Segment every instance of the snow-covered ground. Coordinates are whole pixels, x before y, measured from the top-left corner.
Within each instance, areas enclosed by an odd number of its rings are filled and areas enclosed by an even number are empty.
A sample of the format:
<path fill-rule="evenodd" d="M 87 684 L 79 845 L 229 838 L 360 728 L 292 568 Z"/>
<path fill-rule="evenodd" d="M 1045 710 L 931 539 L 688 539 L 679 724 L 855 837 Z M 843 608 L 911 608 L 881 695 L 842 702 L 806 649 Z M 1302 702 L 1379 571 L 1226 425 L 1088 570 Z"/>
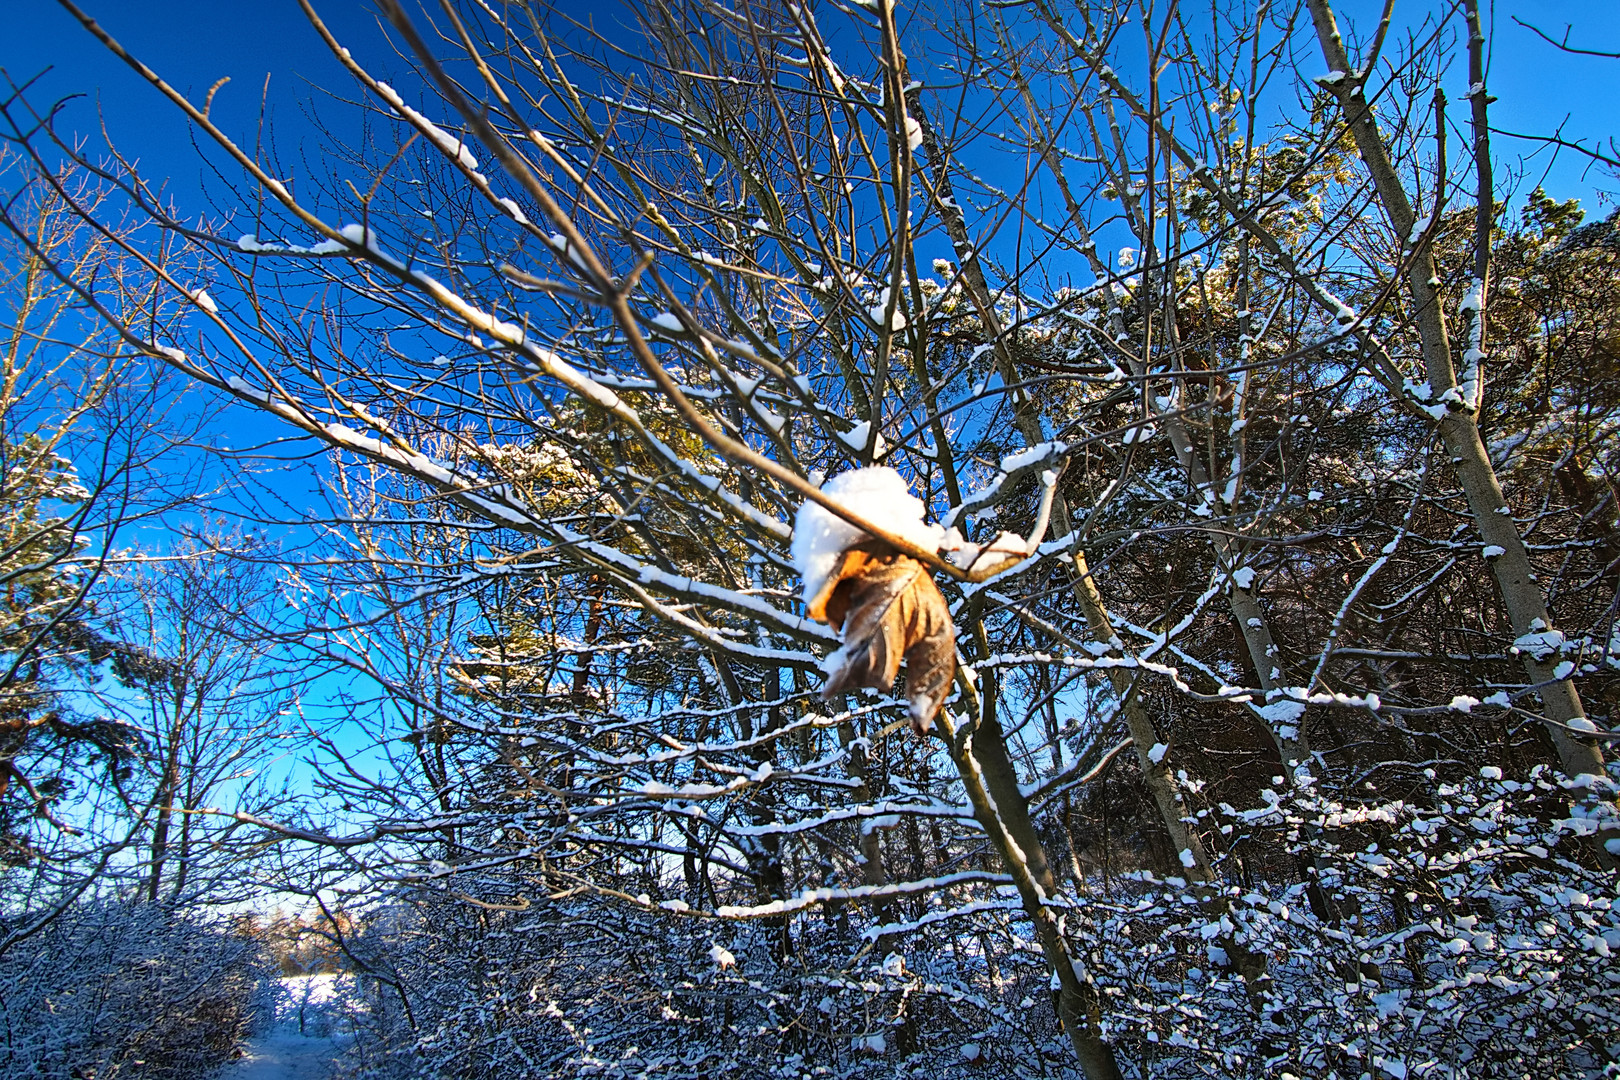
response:
<path fill-rule="evenodd" d="M 330 1007 L 336 994 L 337 975 L 315 975 L 281 979 L 274 1020 L 268 1029 L 249 1043 L 243 1057 L 224 1067 L 217 1080 L 326 1080 L 341 1049 L 341 1041 L 334 1024 L 335 1016 Z"/>

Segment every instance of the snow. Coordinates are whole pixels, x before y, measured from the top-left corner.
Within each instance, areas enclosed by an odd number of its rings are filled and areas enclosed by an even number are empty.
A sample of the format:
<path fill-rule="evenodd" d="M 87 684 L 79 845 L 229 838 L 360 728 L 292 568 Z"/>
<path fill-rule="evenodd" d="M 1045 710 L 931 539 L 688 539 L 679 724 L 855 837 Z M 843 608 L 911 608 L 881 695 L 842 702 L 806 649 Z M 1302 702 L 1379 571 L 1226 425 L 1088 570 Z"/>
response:
<path fill-rule="evenodd" d="M 495 200 L 513 219 L 517 223 L 521 225 L 530 225 L 531 223 L 516 202 L 509 198 L 500 197 Z"/>
<path fill-rule="evenodd" d="M 684 331 L 684 326 L 679 317 L 670 312 L 663 312 L 652 317 L 650 322 L 653 326 L 666 331 L 679 333 Z"/>
<path fill-rule="evenodd" d="M 1220 496 L 1223 503 L 1230 507 L 1235 502 L 1240 481 L 1241 473 L 1235 471 L 1230 477 Z"/>
<path fill-rule="evenodd" d="M 1000 461 L 999 472 L 1008 475 L 1027 466 L 1066 452 L 1069 444 L 1057 441 L 1046 441 L 1006 456 Z"/>
<path fill-rule="evenodd" d="M 338 991 L 336 975 L 317 975 L 285 978 L 281 980 L 275 1008 L 275 1018 L 269 1030 L 249 1042 L 242 1056 L 219 1071 L 215 1080 L 322 1080 L 333 1075 L 335 1062 L 342 1048 L 342 1041 L 331 1032 L 331 1008 Z"/>
<path fill-rule="evenodd" d="M 736 964 L 736 959 L 733 953 L 722 946 L 715 944 L 710 947 L 707 954 L 711 961 L 720 969 L 734 968 Z"/>
<path fill-rule="evenodd" d="M 560 233 L 552 233 L 547 240 L 549 246 L 560 255 L 564 255 L 575 267 L 581 270 L 588 270 L 588 266 L 581 252 L 572 245 L 568 239 Z"/>
<path fill-rule="evenodd" d="M 1304 714 L 1305 706 L 1302 702 L 1290 700 L 1281 700 L 1270 704 L 1256 708 L 1256 712 L 1271 723 L 1278 724 L 1288 724 L 1298 720 Z"/>
<path fill-rule="evenodd" d="M 1255 579 L 1256 571 L 1251 567 L 1244 566 L 1232 572 L 1231 579 L 1238 588 L 1246 590 L 1251 588 Z"/>
<path fill-rule="evenodd" d="M 1533 620 L 1531 631 L 1515 639 L 1511 651 L 1516 654 L 1527 651 L 1537 660 L 1544 660 L 1556 652 L 1562 651 L 1567 644 L 1565 636 L 1559 630 L 1545 629 L 1541 619 Z"/>
<path fill-rule="evenodd" d="M 888 329 L 892 331 L 903 330 L 908 324 L 907 317 L 897 304 L 889 318 Z M 886 300 L 871 307 L 868 313 L 873 322 L 880 327 L 884 326 L 885 313 L 887 306 Z"/>
<path fill-rule="evenodd" d="M 1487 545 L 1482 550 L 1482 557 L 1488 559 L 1502 556 L 1506 553 L 1506 549 L 1499 545 Z"/>
<path fill-rule="evenodd" d="M 892 468 L 881 466 L 848 471 L 828 481 L 820 490 L 854 515 L 887 532 L 907 540 L 926 550 L 936 550 L 945 536 L 942 526 L 924 523 L 925 504 L 911 493 L 907 482 Z M 807 602 L 819 593 L 842 553 L 867 535 L 817 503 L 806 500 L 797 514 L 791 550 L 793 564 L 804 580 L 803 596 Z"/>
<path fill-rule="evenodd" d="M 205 289 L 200 288 L 188 294 L 198 307 L 211 314 L 218 314 L 217 304 Z"/>
<path fill-rule="evenodd" d="M 1037 553 L 1023 536 L 1006 531 L 1000 531 L 991 543 L 983 545 L 961 541 L 959 533 L 952 527 L 941 547 L 950 548 L 950 561 L 958 567 L 972 571 L 978 569 L 982 562 L 987 567 L 1009 558 L 1023 559 Z"/>
<path fill-rule="evenodd" d="M 477 170 L 478 161 L 469 150 L 465 140 L 451 134 L 430 121 L 419 112 L 405 104 L 399 94 L 388 83 L 378 82 L 376 86 L 379 93 L 396 112 L 408 119 L 426 133 L 427 137 L 447 155 L 457 160 L 460 165 L 469 170 Z"/>
<path fill-rule="evenodd" d="M 375 250 L 377 246 L 375 232 L 360 224 L 355 223 L 343 226 L 339 231 L 344 238 L 354 244 Z"/>
<path fill-rule="evenodd" d="M 858 452 L 865 449 L 869 441 L 871 426 L 870 421 L 862 421 L 852 426 L 848 432 L 837 432 L 838 439 L 852 450 Z"/>
<path fill-rule="evenodd" d="M 269 394 L 252 386 L 239 376 L 231 375 L 225 381 L 227 386 L 238 395 L 244 397 L 264 403 L 269 403 Z"/>
<path fill-rule="evenodd" d="M 258 239 L 256 234 L 249 233 L 241 236 L 236 242 L 237 249 L 246 253 L 263 254 L 280 254 L 323 255 L 343 253 L 351 249 L 341 241 L 324 240 L 313 246 L 284 245 L 264 242 Z"/>
<path fill-rule="evenodd" d="M 905 126 L 909 151 L 914 153 L 923 146 L 923 135 L 921 126 L 915 118 L 908 115 L 905 119 Z"/>
<path fill-rule="evenodd" d="M 1157 743 L 1148 751 L 1148 758 L 1153 764 L 1158 764 L 1162 762 L 1169 748 L 1165 743 Z"/>

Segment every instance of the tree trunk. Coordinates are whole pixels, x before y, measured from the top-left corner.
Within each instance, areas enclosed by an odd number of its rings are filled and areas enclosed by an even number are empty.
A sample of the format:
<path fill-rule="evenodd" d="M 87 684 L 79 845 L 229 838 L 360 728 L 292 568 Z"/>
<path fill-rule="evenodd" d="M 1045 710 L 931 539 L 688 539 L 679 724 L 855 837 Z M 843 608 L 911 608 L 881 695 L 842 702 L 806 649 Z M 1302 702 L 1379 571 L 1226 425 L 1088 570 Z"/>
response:
<path fill-rule="evenodd" d="M 1605 776 L 1603 756 L 1595 741 L 1583 733 L 1597 730 L 1588 718 L 1557 646 L 1563 638 L 1555 629 L 1519 530 L 1510 512 L 1477 424 L 1481 381 L 1474 373 L 1471 386 L 1458 386 L 1450 336 L 1442 307 L 1431 241 L 1420 224 L 1362 89 L 1367 75 L 1353 69 L 1328 0 L 1307 0 L 1318 39 L 1330 70 L 1346 74 L 1331 86 L 1395 235 L 1414 239 L 1406 280 L 1432 400 L 1446 405 L 1438 427 L 1468 503 L 1475 528 L 1484 544 L 1489 564 L 1505 608 L 1527 676 L 1543 702 L 1543 721 L 1564 770 L 1573 779 Z M 1485 308 L 1484 251 L 1476 258 L 1473 365 L 1481 363 Z M 1615 817 L 1588 783 L 1582 812 L 1611 822 Z M 1599 834 L 1598 856 L 1606 867 L 1620 864 L 1607 848 L 1608 834 Z M 1487 154 L 1481 154 L 1482 201 L 1490 199 Z M 1476 124 L 1485 107 L 1482 80 L 1475 95 Z M 1443 132 L 1443 97 L 1436 94 L 1437 123 Z M 1489 245 L 1488 229 L 1475 243 Z"/>

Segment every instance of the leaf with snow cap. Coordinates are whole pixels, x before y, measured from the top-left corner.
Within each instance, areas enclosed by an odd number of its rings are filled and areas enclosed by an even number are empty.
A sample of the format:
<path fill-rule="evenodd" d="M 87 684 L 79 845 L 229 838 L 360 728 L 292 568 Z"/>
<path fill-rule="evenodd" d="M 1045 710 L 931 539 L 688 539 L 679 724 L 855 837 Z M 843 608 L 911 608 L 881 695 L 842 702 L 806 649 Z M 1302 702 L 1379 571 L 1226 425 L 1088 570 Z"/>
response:
<path fill-rule="evenodd" d="M 809 602 L 807 615 L 841 629 L 844 645 L 822 664 L 828 678 L 822 696 L 829 697 L 863 685 L 885 691 L 894 684 L 902 657 L 907 661 L 907 688 L 911 726 L 919 735 L 929 732 L 955 675 L 954 625 L 944 598 L 923 565 L 880 541 L 866 540 L 843 551 L 836 566 Z"/>

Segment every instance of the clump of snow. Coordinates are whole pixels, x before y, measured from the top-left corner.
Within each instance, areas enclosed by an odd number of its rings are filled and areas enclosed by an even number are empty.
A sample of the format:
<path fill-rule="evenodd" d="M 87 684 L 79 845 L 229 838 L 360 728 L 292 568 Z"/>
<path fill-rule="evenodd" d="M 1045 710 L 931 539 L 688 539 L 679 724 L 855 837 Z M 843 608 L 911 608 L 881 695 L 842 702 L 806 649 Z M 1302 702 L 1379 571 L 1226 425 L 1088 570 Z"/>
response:
<path fill-rule="evenodd" d="M 1406 1080 L 1408 1073 L 1407 1067 L 1404 1062 L 1397 1059 L 1391 1059 L 1380 1057 L 1374 1057 L 1374 1064 L 1396 1080 Z"/>
<path fill-rule="evenodd" d="M 865 449 L 871 433 L 871 425 L 869 421 L 863 421 L 856 424 L 847 432 L 837 432 L 837 437 L 852 450 L 858 452 Z"/>
<path fill-rule="evenodd" d="M 343 226 L 339 231 L 342 236 L 353 244 L 375 249 L 376 245 L 376 237 L 374 232 L 363 225 L 356 223 L 352 223 Z"/>
<path fill-rule="evenodd" d="M 715 944 L 710 947 L 707 954 L 719 969 L 733 968 L 737 964 L 734 954 L 722 946 Z"/>
<path fill-rule="evenodd" d="M 1275 724 L 1288 724 L 1298 720 L 1304 714 L 1305 706 L 1301 703 L 1296 701 L 1284 699 L 1255 709 L 1265 719 Z"/>
<path fill-rule="evenodd" d="M 521 225 L 530 225 L 531 223 L 516 202 L 509 198 L 500 197 L 495 200 L 510 215 L 515 222 Z"/>
<path fill-rule="evenodd" d="M 867 311 L 873 322 L 881 329 L 885 323 L 885 317 L 892 294 L 888 288 L 884 288 L 878 293 L 877 302 Z M 907 316 L 897 303 L 894 310 L 888 317 L 888 328 L 892 331 L 904 330 L 908 324 Z"/>
<path fill-rule="evenodd" d="M 954 565 L 972 571 L 979 569 L 981 563 L 988 566 L 1011 557 L 1022 559 L 1035 554 L 1027 540 L 1017 534 L 1002 530 L 987 546 L 961 540 L 959 532 L 952 528 L 940 546 L 950 551 L 949 558 Z"/>
<path fill-rule="evenodd" d="M 1561 631 L 1548 629 L 1544 621 L 1539 618 L 1531 622 L 1531 631 L 1515 639 L 1509 651 L 1515 655 L 1528 651 L 1537 661 L 1543 661 L 1555 653 L 1564 650 L 1568 643 Z"/>
<path fill-rule="evenodd" d="M 852 513 L 877 528 L 910 541 L 927 550 L 936 550 L 945 536 L 942 526 L 924 523 L 925 505 L 912 494 L 906 481 L 892 468 L 879 466 L 845 472 L 828 481 L 820 490 Z M 805 501 L 797 514 L 791 552 L 794 565 L 804 579 L 803 597 L 808 602 L 820 592 L 842 553 L 868 535 L 815 502 Z"/>
<path fill-rule="evenodd" d="M 908 146 L 909 150 L 914 153 L 922 147 L 924 139 L 920 123 L 913 117 L 907 115 L 904 119 Z"/>

